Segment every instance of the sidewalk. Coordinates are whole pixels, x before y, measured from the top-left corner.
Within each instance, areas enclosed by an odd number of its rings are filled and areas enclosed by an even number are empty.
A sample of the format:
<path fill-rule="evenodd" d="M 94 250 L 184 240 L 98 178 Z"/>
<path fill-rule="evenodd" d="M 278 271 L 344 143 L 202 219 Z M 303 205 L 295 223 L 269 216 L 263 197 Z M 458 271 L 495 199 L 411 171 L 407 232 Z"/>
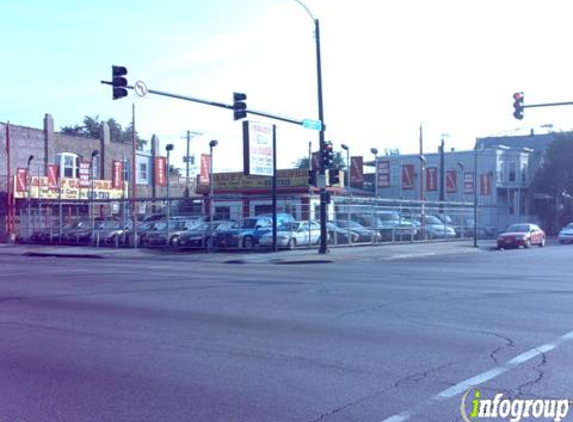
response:
<path fill-rule="evenodd" d="M 479 240 L 477 249 L 473 247 L 473 240 L 419 243 L 388 244 L 376 246 L 362 246 L 331 248 L 328 254 L 319 254 L 317 249 L 303 249 L 291 251 L 267 252 L 221 252 L 213 253 L 178 251 L 166 251 L 161 249 L 101 248 L 82 246 L 38 245 L 16 244 L 0 244 L 0 255 L 57 257 L 63 258 L 106 259 L 134 259 L 155 260 L 159 259 L 195 262 L 206 262 L 236 264 L 257 263 L 288 264 L 323 263 L 352 260 L 394 260 L 437 255 L 476 253 L 492 248 L 494 243 L 487 240 Z"/>

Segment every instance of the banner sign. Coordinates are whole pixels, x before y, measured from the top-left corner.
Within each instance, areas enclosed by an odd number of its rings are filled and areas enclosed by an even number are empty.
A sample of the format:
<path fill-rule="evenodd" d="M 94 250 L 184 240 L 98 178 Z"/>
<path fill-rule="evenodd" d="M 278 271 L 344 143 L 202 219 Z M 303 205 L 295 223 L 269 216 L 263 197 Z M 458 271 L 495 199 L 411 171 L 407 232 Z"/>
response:
<path fill-rule="evenodd" d="M 59 166 L 56 164 L 48 164 L 47 168 L 48 186 L 51 189 L 56 189 L 58 188 L 58 184 Z"/>
<path fill-rule="evenodd" d="M 403 165 L 402 166 L 402 175 L 401 179 L 402 185 L 401 185 L 403 190 L 409 190 L 413 189 L 414 185 L 414 168 L 415 168 L 414 164 L 405 164 Z"/>
<path fill-rule="evenodd" d="M 202 184 L 209 184 L 210 182 L 210 177 L 211 159 L 210 155 L 206 154 L 202 154 L 201 157 L 200 176 L 199 183 Z"/>
<path fill-rule="evenodd" d="M 482 195 L 486 196 L 491 194 L 491 180 L 492 176 L 489 174 L 481 174 L 480 177 L 480 195 Z"/>
<path fill-rule="evenodd" d="M 17 167 L 15 184 L 16 188 L 16 192 L 26 192 L 28 183 L 27 178 L 27 169 L 25 168 L 18 168 Z"/>
<path fill-rule="evenodd" d="M 386 160 L 376 161 L 376 178 L 377 186 L 380 188 L 390 187 L 391 185 L 390 161 Z"/>
<path fill-rule="evenodd" d="M 235 191 L 242 191 L 266 189 L 271 186 L 272 179 L 267 177 L 250 175 L 245 175 L 240 172 L 234 172 L 230 173 L 213 173 L 214 183 L 214 189 L 218 190 Z M 277 186 L 280 188 L 308 188 L 308 169 L 291 169 L 287 170 L 277 170 Z M 197 190 L 200 194 L 208 192 L 208 184 L 200 184 Z"/>
<path fill-rule="evenodd" d="M 464 184 L 463 188 L 464 190 L 464 194 L 473 194 L 474 192 L 474 183 L 475 185 L 474 177 L 474 173 L 472 172 L 467 172 L 465 173 L 464 174 Z"/>
<path fill-rule="evenodd" d="M 318 152 L 313 152 L 312 155 L 311 163 L 310 165 L 311 169 L 318 170 L 320 169 L 320 152 L 316 151 Z"/>
<path fill-rule="evenodd" d="M 243 126 L 244 169 L 243 174 L 248 175 L 273 176 L 274 172 L 273 159 L 273 129 L 272 125 L 258 122 L 244 121 Z"/>
<path fill-rule="evenodd" d="M 351 186 L 357 186 L 362 187 L 364 181 L 363 168 L 363 156 L 355 156 L 350 158 L 350 179 L 349 181 Z"/>
<path fill-rule="evenodd" d="M 155 182 L 157 186 L 166 186 L 167 182 L 166 157 L 154 157 L 154 168 L 155 172 L 154 176 L 155 178 Z"/>
<path fill-rule="evenodd" d="M 89 200 L 92 196 L 92 188 L 90 180 L 90 187 L 81 187 L 81 179 L 65 178 L 60 178 L 61 187 L 51 188 L 48 177 L 42 177 L 32 176 L 30 179 L 30 198 L 52 199 L 55 200 L 61 199 L 68 200 Z M 93 180 L 93 199 L 121 199 L 125 197 L 123 189 L 114 188 L 111 180 Z M 26 191 L 16 191 L 14 197 L 22 199 L 27 197 Z M 18 183 L 16 174 L 16 183 Z"/>
<path fill-rule="evenodd" d="M 446 173 L 446 192 L 449 193 L 453 193 L 457 192 L 457 171 L 455 170 L 448 170 Z"/>
<path fill-rule="evenodd" d="M 89 187 L 91 184 L 90 172 L 91 168 L 91 163 L 88 161 L 80 161 L 79 164 L 79 178 L 81 186 L 82 187 Z"/>
<path fill-rule="evenodd" d="M 123 173 L 123 161 L 118 160 L 114 160 L 112 164 L 112 186 L 115 188 L 122 189 L 124 180 Z"/>
<path fill-rule="evenodd" d="M 427 167 L 425 171 L 425 181 L 426 187 L 425 185 L 425 190 L 429 192 L 436 191 L 438 190 L 438 171 L 437 167 Z"/>

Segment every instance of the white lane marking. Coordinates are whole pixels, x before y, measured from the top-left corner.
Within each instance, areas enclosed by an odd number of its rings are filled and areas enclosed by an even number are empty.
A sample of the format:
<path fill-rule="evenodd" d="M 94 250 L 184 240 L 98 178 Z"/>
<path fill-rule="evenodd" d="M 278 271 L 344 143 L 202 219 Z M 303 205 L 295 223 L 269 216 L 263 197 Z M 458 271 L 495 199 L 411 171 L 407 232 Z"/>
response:
<path fill-rule="evenodd" d="M 404 422 L 417 415 L 425 408 L 430 406 L 435 403 L 457 396 L 468 389 L 478 386 L 536 357 L 553 350 L 564 343 L 573 339 L 573 330 L 552 342 L 531 349 L 515 357 L 503 364 L 487 371 L 465 380 L 435 395 L 411 408 L 383 420 L 380 422 Z"/>

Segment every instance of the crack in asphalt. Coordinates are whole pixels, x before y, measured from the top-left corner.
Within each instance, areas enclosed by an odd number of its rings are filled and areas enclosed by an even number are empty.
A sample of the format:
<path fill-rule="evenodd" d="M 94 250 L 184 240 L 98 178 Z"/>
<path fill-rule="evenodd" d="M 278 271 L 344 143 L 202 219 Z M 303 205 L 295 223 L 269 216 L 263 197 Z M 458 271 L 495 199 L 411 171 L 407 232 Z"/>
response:
<path fill-rule="evenodd" d="M 506 344 L 498 347 L 490 353 L 489 358 L 494 362 L 496 366 L 499 366 L 499 362 L 496 357 L 497 352 L 498 353 L 504 349 L 515 346 L 515 342 L 511 339 L 510 338 L 495 332 L 481 331 L 479 331 L 483 334 L 492 335 L 501 339 L 505 341 L 507 343 Z"/>
<path fill-rule="evenodd" d="M 396 301 L 388 302 L 373 306 L 357 309 L 345 312 L 338 315 L 334 318 L 335 322 L 339 320 L 350 315 L 352 315 L 369 312 L 373 312 L 389 307 L 396 305 L 404 304 L 412 302 L 416 302 L 422 300 L 432 299 L 438 297 L 447 296 L 447 294 L 440 293 L 440 294 L 427 295 L 409 299 L 405 299 Z"/>
<path fill-rule="evenodd" d="M 327 412 L 322 414 L 316 418 L 306 422 L 318 422 L 330 417 L 347 409 L 363 402 L 369 400 L 386 393 L 391 390 L 402 387 L 401 385 L 409 382 L 418 383 L 426 378 L 430 375 L 460 363 L 459 360 L 442 365 L 408 375 L 395 381 L 392 385 L 381 390 L 365 396 L 339 407 L 333 409 Z"/>
<path fill-rule="evenodd" d="M 547 363 L 547 357 L 546 353 L 539 350 L 540 349 L 534 349 L 539 351 L 541 355 L 541 362 L 533 367 L 533 371 L 537 372 L 537 376 L 530 380 L 524 383 L 520 384 L 517 388 L 517 397 L 523 397 L 524 393 L 524 390 L 537 384 L 544 378 L 545 372 L 543 368 Z"/>

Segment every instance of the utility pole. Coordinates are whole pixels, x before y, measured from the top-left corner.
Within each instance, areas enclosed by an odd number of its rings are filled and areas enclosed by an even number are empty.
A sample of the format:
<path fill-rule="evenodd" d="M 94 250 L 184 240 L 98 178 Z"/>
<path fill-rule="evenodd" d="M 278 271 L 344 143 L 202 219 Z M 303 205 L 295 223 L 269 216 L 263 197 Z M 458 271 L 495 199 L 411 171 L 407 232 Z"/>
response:
<path fill-rule="evenodd" d="M 187 130 L 186 137 L 186 155 L 184 158 L 186 165 L 186 196 L 189 197 L 190 195 L 190 163 L 191 159 L 190 152 L 190 141 L 196 136 L 200 136 L 204 134 L 200 132 Z"/>

